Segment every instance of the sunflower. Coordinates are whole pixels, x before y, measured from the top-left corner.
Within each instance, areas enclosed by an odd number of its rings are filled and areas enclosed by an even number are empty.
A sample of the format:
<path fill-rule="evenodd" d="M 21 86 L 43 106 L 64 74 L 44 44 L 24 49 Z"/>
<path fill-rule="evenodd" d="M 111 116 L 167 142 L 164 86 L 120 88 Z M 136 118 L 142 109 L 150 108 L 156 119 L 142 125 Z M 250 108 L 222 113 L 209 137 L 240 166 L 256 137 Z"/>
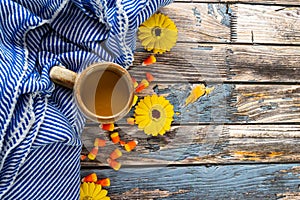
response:
<path fill-rule="evenodd" d="M 167 16 L 163 14 L 159 13 L 160 14 L 154 14 L 139 27 L 138 36 L 142 44 L 147 51 L 149 51 L 153 50 L 154 54 L 159 53 L 161 54 L 165 52 L 170 50 L 176 43 L 178 35 L 178 31 L 176 26 L 174 22 Z"/>
<path fill-rule="evenodd" d="M 158 96 L 154 94 L 155 95 L 143 97 L 145 98 L 141 100 L 140 101 L 136 107 L 134 113 L 135 119 L 135 123 L 138 124 L 138 128 L 142 130 L 144 130 L 145 133 L 149 135 L 157 136 L 158 134 L 163 135 L 166 131 L 170 130 L 173 119 L 174 112 L 173 107 L 168 100 L 167 100 L 162 96 Z"/>
<path fill-rule="evenodd" d="M 106 196 L 108 192 L 107 190 L 102 189 L 102 186 L 98 184 L 96 184 L 92 182 L 83 182 L 80 187 L 80 200 L 110 200 L 110 197 Z"/>

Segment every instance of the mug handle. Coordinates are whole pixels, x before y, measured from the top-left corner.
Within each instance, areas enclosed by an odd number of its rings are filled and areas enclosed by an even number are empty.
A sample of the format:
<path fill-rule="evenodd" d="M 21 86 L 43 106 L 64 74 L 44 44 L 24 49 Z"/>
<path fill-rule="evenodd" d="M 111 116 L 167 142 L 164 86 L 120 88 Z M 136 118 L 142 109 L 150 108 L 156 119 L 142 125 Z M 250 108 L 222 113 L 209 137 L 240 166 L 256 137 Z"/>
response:
<path fill-rule="evenodd" d="M 71 89 L 73 89 L 77 75 L 78 74 L 74 72 L 63 67 L 59 66 L 53 66 L 51 69 L 49 74 L 51 79 L 53 82 L 68 88 Z"/>

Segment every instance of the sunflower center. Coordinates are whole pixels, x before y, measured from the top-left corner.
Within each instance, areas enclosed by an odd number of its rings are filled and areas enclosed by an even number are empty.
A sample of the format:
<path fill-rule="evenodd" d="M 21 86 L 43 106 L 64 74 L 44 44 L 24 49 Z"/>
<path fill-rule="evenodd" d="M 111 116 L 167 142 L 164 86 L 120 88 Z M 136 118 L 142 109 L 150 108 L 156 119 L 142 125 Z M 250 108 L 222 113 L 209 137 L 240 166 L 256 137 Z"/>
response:
<path fill-rule="evenodd" d="M 152 112 L 152 118 L 155 119 L 159 119 L 161 115 L 160 111 L 156 109 L 153 109 Z"/>
<path fill-rule="evenodd" d="M 85 200 L 93 200 L 93 197 L 89 196 L 86 196 L 82 199 Z"/>
<path fill-rule="evenodd" d="M 161 36 L 161 33 L 162 31 L 160 27 L 157 26 L 152 29 L 152 34 L 157 37 Z"/>

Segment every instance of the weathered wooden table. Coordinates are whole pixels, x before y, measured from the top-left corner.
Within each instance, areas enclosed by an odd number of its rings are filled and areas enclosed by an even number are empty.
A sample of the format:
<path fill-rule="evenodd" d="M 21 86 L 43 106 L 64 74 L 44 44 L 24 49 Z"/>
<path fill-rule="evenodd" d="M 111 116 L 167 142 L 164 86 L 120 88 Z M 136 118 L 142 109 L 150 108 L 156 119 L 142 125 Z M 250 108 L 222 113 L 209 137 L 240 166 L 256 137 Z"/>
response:
<path fill-rule="evenodd" d="M 162 137 L 150 137 L 122 120 L 116 124 L 122 138 L 139 140 L 139 143 L 135 151 L 128 153 L 124 151 L 120 160 L 122 167 L 118 172 L 107 166 L 106 158 L 116 146 L 109 142 L 105 148 L 101 148 L 95 161 L 82 161 L 82 177 L 95 171 L 99 177 L 108 177 L 112 180 L 108 191 L 112 199 L 300 199 L 300 74 L 300 0 L 269 0 L 265 1 L 255 0 L 227 0 L 200 1 L 180 0 L 160 10 L 163 14 L 168 14 L 178 27 L 179 35 L 177 44 L 170 52 L 157 56 L 157 63 L 146 67 L 141 66 L 142 61 L 149 55 L 138 42 L 134 65 L 128 71 L 139 81 L 145 78 L 145 73 L 150 71 L 156 79 L 141 95 L 156 93 L 164 96 L 172 102 L 176 112 L 171 131 Z M 202 83 L 215 88 L 211 94 L 199 98 L 197 102 L 183 108 L 182 103 L 190 92 L 193 85 Z M 93 145 L 94 138 L 101 136 L 109 138 L 95 123 L 87 123 L 82 138 L 84 146 L 83 153 L 90 151 Z"/>

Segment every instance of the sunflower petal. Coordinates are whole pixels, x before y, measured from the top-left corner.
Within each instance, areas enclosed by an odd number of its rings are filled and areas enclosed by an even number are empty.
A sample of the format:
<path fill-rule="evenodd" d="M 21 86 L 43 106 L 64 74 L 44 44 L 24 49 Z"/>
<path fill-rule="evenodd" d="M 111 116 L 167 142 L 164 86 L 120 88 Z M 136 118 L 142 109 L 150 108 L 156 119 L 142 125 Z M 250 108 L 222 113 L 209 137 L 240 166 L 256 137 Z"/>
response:
<path fill-rule="evenodd" d="M 96 199 L 100 199 L 104 197 L 108 194 L 108 191 L 103 189 L 95 196 L 92 196 Z"/>
<path fill-rule="evenodd" d="M 161 129 L 159 132 L 160 135 L 166 134 L 164 133 L 166 132 L 165 129 Z"/>
<path fill-rule="evenodd" d="M 153 122 L 151 122 L 148 124 L 149 125 L 145 127 L 144 130 L 144 131 L 146 134 L 156 136 L 157 135 L 155 126 L 153 126 Z"/>
<path fill-rule="evenodd" d="M 89 186 L 89 191 L 90 195 L 93 195 L 94 193 L 95 187 L 95 183 L 90 183 Z"/>
<path fill-rule="evenodd" d="M 80 200 L 82 200 L 84 198 L 85 194 L 82 187 L 80 187 Z"/>
<path fill-rule="evenodd" d="M 155 27 L 156 25 L 155 21 L 152 15 L 151 17 L 144 22 L 143 25 L 150 27 Z"/>
<path fill-rule="evenodd" d="M 152 104 L 151 97 L 150 96 L 146 96 L 145 98 L 144 96 L 143 102 L 147 107 L 150 111 L 151 106 L 152 108 Z"/>
<path fill-rule="evenodd" d="M 102 186 L 100 184 L 96 184 L 95 189 L 93 195 L 93 197 L 96 197 L 99 193 L 100 195 L 101 189 L 102 191 Z"/>
<path fill-rule="evenodd" d="M 158 104 L 158 96 L 155 94 L 151 96 L 151 101 L 152 105 L 157 104 Z"/>
<path fill-rule="evenodd" d="M 167 118 L 166 120 L 166 124 L 165 122 L 163 129 L 167 131 L 169 131 L 171 128 L 171 124 L 173 120 Z"/>
<path fill-rule="evenodd" d="M 147 118 L 150 118 L 146 115 L 143 115 L 139 116 L 139 115 L 135 117 L 135 121 L 137 125 L 138 124 L 142 122 L 143 121 L 147 120 Z"/>
<path fill-rule="evenodd" d="M 87 184 L 90 184 L 85 182 L 83 183 L 82 184 L 83 191 L 85 195 L 89 195 L 89 185 Z"/>
<path fill-rule="evenodd" d="M 170 104 L 168 104 L 165 108 L 166 111 L 168 112 L 172 112 L 174 108 L 174 106 Z"/>
<path fill-rule="evenodd" d="M 141 129 L 142 129 L 147 126 L 150 122 L 151 121 L 150 118 L 144 118 L 146 119 L 142 121 L 138 124 L 138 128 Z"/>
<path fill-rule="evenodd" d="M 142 108 L 139 106 L 135 108 L 135 114 L 138 115 L 147 115 L 148 113 L 149 108 L 148 110 L 148 108 L 144 109 L 146 108 Z"/>
<path fill-rule="evenodd" d="M 168 118 L 172 118 L 174 115 L 175 114 L 173 110 L 169 111 L 167 111 L 166 114 L 167 119 Z"/>

